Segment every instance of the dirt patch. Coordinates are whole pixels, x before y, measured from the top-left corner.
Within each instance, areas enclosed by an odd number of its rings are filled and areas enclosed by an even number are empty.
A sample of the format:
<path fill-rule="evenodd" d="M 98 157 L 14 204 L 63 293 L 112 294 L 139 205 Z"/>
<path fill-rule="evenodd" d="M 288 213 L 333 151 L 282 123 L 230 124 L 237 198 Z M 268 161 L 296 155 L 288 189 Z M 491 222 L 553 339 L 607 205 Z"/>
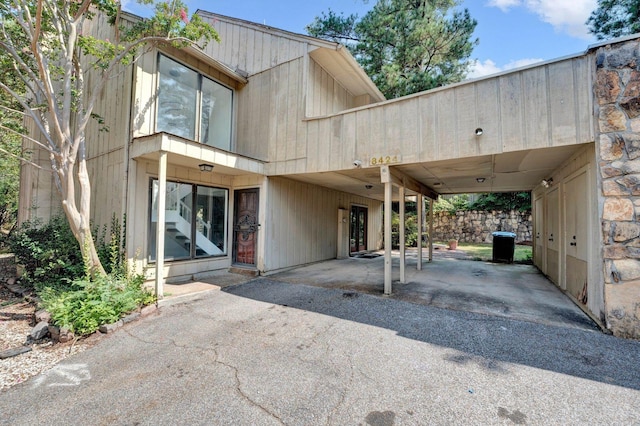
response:
<path fill-rule="evenodd" d="M 9 388 L 53 367 L 59 362 L 69 356 L 83 351 L 92 345 L 91 339 L 84 339 L 64 344 L 56 343 L 47 337 L 36 342 L 29 340 L 30 332 L 34 325 L 34 314 L 37 308 L 36 304 L 27 297 L 15 294 L 0 283 L 0 351 L 21 347 L 26 345 L 31 347 L 31 351 L 17 356 L 0 360 L 0 391 Z"/>

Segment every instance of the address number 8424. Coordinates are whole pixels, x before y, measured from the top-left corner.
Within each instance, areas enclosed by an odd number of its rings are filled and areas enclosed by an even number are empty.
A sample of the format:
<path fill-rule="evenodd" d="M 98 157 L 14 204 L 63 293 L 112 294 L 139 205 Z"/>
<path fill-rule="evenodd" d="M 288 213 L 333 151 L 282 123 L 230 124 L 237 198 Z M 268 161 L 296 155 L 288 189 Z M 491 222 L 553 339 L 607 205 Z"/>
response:
<path fill-rule="evenodd" d="M 395 155 L 391 156 L 379 156 L 371 157 L 370 160 L 370 165 L 385 165 L 395 163 L 397 163 L 401 161 L 398 155 Z"/>

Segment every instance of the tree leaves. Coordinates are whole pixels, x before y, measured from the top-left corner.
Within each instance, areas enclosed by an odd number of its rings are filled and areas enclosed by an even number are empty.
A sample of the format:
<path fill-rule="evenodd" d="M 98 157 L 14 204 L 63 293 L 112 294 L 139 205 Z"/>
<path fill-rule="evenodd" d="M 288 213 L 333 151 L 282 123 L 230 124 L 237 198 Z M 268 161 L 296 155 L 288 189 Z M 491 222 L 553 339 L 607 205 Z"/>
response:
<path fill-rule="evenodd" d="M 469 65 L 469 57 L 478 41 L 471 38 L 477 23 L 465 8 L 461 11 L 454 9 L 461 3 L 456 0 L 379 0 L 361 20 L 355 15 L 339 15 L 331 10 L 317 18 L 306 28 L 310 35 L 345 44 L 381 91 L 389 99 L 461 81 L 466 75 Z"/>
<path fill-rule="evenodd" d="M 596 36 L 599 40 L 609 39 L 640 32 L 640 3 L 636 0 L 598 0 L 598 7 L 590 16 L 586 23 L 589 27 L 590 32 Z"/>

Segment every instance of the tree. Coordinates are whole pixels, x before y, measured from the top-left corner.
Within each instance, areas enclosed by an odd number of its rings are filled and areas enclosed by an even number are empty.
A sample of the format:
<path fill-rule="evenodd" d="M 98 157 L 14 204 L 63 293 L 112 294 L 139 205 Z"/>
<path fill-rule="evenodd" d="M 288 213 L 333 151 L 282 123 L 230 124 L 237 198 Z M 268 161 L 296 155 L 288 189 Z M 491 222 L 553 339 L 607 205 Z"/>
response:
<path fill-rule="evenodd" d="M 479 40 L 471 38 L 477 22 L 471 18 L 467 9 L 455 10 L 461 0 L 378 0 L 372 9 L 361 19 L 356 15 L 337 14 L 331 10 L 316 18 L 306 29 L 310 35 L 345 44 L 377 86 L 389 99 L 461 81 L 466 75 L 470 64 L 469 57 Z"/>
<path fill-rule="evenodd" d="M 640 3 L 636 0 L 598 0 L 598 8 L 592 12 L 586 23 L 589 27 L 589 31 L 593 34 L 600 40 L 619 37 L 640 32 Z"/>
<path fill-rule="evenodd" d="M 91 188 L 85 156 L 86 146 L 85 131 L 91 120 L 103 121 L 94 111 L 94 106 L 110 76 L 136 61 L 143 49 L 163 44 L 182 47 L 201 41 L 219 40 L 215 30 L 195 15 L 189 20 L 187 8 L 182 1 L 168 1 L 155 3 L 151 0 L 138 0 L 139 4 L 155 4 L 155 14 L 150 18 L 127 23 L 123 18 L 120 2 L 115 0 L 85 0 L 72 2 L 57 0 L 3 0 L 0 4 L 0 48 L 4 65 L 10 67 L 12 74 L 25 85 L 24 95 L 4 80 L 0 81 L 0 88 L 20 105 L 25 115 L 44 137 L 43 141 L 23 135 L 49 154 L 54 181 L 62 201 L 62 208 L 79 245 L 86 264 L 94 276 L 105 272 L 97 254 L 90 227 Z M 83 27 L 99 13 L 104 13 L 114 30 L 114 40 L 101 40 L 83 32 Z M 3 125 L 3 131 L 15 132 Z"/>

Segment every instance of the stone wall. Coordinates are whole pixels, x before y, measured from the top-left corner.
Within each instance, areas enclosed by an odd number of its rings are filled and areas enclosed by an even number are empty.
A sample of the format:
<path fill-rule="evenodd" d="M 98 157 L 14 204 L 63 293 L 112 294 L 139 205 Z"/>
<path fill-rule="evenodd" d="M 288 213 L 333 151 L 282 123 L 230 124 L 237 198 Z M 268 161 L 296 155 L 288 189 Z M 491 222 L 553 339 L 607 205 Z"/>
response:
<path fill-rule="evenodd" d="M 11 279 L 16 278 L 16 269 L 15 258 L 13 254 L 6 254 L 4 255 L 0 255 L 0 284 L 8 282 Z"/>
<path fill-rule="evenodd" d="M 603 235 L 603 247 L 605 294 L 608 327 L 618 336 L 640 338 L 640 136 L 640 44 L 635 40 L 624 43 L 600 47 L 596 52 L 596 82 L 594 90 L 597 121 L 597 149 L 601 203 L 601 220 Z"/>
<path fill-rule="evenodd" d="M 512 232 L 516 234 L 516 242 L 532 241 L 532 217 L 530 212 L 526 213 L 515 211 L 506 212 L 498 211 L 459 211 L 453 215 L 448 212 L 435 212 L 434 217 L 434 241 L 447 241 L 451 239 L 456 239 L 461 242 L 480 243 L 489 243 L 493 242 L 492 233 L 498 231 Z"/>

